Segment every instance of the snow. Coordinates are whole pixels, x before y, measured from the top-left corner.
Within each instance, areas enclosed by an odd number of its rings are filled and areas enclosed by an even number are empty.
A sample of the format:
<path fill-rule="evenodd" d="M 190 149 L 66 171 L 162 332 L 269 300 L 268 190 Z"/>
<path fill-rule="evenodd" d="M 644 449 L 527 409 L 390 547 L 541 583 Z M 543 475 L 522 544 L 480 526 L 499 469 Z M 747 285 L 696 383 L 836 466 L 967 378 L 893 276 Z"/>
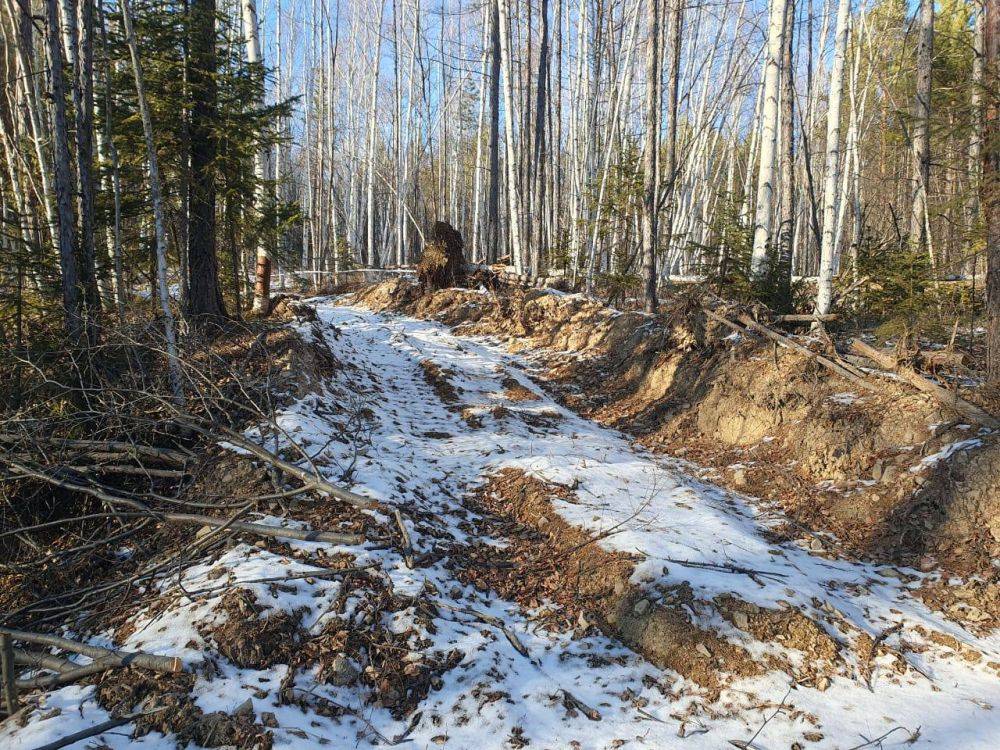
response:
<path fill-rule="evenodd" d="M 943 446 L 941 450 L 933 454 L 923 457 L 918 464 L 910 468 L 910 471 L 914 473 L 918 472 L 925 468 L 931 467 L 945 460 L 957 452 L 974 448 L 982 445 L 982 440 L 975 438 L 958 441 Z"/>
<path fill-rule="evenodd" d="M 465 658 L 424 701 L 413 725 L 367 703 L 366 687 L 321 685 L 308 673 L 297 674 L 294 686 L 348 707 L 353 713 L 336 719 L 277 702 L 277 689 L 288 669 L 241 670 L 219 658 L 221 674 L 199 670 L 195 701 L 206 711 L 230 711 L 250 698 L 256 711 L 276 714 L 275 748 L 366 747 L 382 744 L 377 735 L 406 738 L 413 748 L 501 748 L 520 735 L 534 747 L 714 749 L 754 736 L 755 748 L 852 748 L 895 729 L 880 746 L 993 750 L 1000 744 L 1000 678 L 985 663 L 1000 662 L 1000 637 L 978 637 L 929 610 L 911 592 L 927 576 L 818 554 L 808 544 L 772 544 L 763 533 L 783 520 L 751 499 L 704 482 L 689 463 L 639 450 L 626 436 L 579 417 L 552 400 L 531 380 L 529 359 L 509 354 L 497 341 L 457 337 L 437 323 L 383 315 L 325 300 L 317 308 L 331 348 L 342 361 L 359 365 L 336 374 L 323 395 L 305 397 L 278 414 L 277 420 L 333 481 L 353 481 L 353 490 L 435 520 L 407 523 L 416 554 L 474 541 L 502 544 L 471 533 L 463 497 L 492 474 L 508 467 L 574 487 L 577 503 L 554 501 L 554 509 L 568 522 L 602 536 L 601 546 L 640 556 L 632 582 L 651 589 L 688 582 L 695 594 L 694 619 L 761 657 L 776 653 L 801 662 L 805 654 L 756 640 L 724 621 L 709 603 L 719 594 L 733 594 L 763 607 L 797 607 L 846 647 L 848 666 L 824 691 L 791 683 L 783 671 L 734 682 L 717 704 L 705 705 L 697 685 L 649 663 L 610 638 L 549 632 L 513 603 L 457 582 L 444 560 L 410 570 L 396 550 L 369 544 L 349 548 L 295 541 L 292 547 L 309 554 L 350 552 L 359 566 L 372 565 L 383 573 L 398 595 L 432 597 L 459 592 L 458 611 L 442 608 L 428 637 L 436 653 L 458 648 Z M 178 656 L 197 671 L 205 644 L 196 624 L 216 616 L 212 608 L 226 585 L 248 587 L 263 606 L 303 612 L 304 628 L 319 633 L 341 586 L 334 578 L 297 578 L 278 588 L 256 579 L 316 572 L 309 563 L 242 544 L 158 583 L 171 605 L 157 614 L 140 615 L 124 646 Z M 0 748 L 27 749 L 106 719 L 89 689 L 70 686 L 43 695 L 25 728 L 0 727 Z M 876 668 L 871 687 L 857 675 L 850 644 L 860 632 L 876 637 L 901 622 L 902 628 L 885 642 L 902 650 L 906 643 L 927 647 L 906 657 L 925 674 Z M 371 444 L 359 447 L 330 440 L 335 424 L 324 403 L 371 409 Z M 419 364 L 428 358 L 449 371 L 463 406 L 474 406 L 483 425 L 475 429 L 436 397 Z M 151 735 L 134 742 L 126 726 L 102 736 L 108 747 L 174 747 L 173 739 Z M 924 631 L 943 632 L 984 655 L 976 665 L 927 640 Z M 511 376 L 540 397 L 532 401 L 509 401 L 500 380 Z M 522 656 L 500 629 L 468 614 L 470 609 L 498 619 L 528 649 Z M 595 722 L 564 706 L 565 691 L 602 714 Z M 961 441 L 944 450 L 966 450 L 974 441 Z M 279 525 L 284 519 L 265 516 L 255 522 Z M 490 409 L 500 403 L 509 413 L 498 418 Z M 700 563 L 726 565 L 729 570 L 691 566 Z M 741 568 L 762 572 L 752 577 L 731 570 Z M 404 611 L 393 627 L 410 624 Z M 61 718 L 42 718 L 57 707 Z"/>

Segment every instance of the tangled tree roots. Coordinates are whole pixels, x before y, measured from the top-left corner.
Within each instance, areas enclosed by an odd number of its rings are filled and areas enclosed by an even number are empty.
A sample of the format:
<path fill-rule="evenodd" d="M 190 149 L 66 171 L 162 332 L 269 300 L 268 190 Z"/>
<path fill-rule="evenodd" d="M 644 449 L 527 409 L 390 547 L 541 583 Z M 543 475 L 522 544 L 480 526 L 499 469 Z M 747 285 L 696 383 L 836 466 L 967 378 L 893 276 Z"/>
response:
<path fill-rule="evenodd" d="M 452 287 L 460 284 L 465 274 L 464 243 L 461 234 L 446 222 L 437 221 L 431 231 L 418 267 L 418 278 L 423 289 L 432 291 Z"/>

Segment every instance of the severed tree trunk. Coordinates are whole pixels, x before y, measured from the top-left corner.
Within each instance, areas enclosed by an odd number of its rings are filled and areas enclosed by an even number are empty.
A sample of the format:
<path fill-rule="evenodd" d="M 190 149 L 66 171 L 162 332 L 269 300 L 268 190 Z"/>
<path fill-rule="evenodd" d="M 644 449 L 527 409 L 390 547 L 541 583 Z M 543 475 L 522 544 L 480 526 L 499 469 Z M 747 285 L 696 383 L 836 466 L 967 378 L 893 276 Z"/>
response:
<path fill-rule="evenodd" d="M 188 246 L 189 288 L 186 315 L 194 324 L 219 323 L 227 314 L 219 283 L 216 238 L 216 205 L 215 162 L 217 150 L 215 130 L 217 117 L 217 60 L 215 42 L 216 0 L 191 0 L 190 7 L 187 71 L 191 100 L 191 116 L 189 130 L 190 156 L 190 175 Z"/>
<path fill-rule="evenodd" d="M 658 201 L 658 167 L 660 119 L 660 86 L 661 82 L 659 57 L 660 35 L 660 0 L 647 0 L 647 27 L 646 86 L 643 159 L 643 207 L 641 237 L 644 286 L 644 310 L 648 313 L 655 313 L 657 308 L 657 287 L 656 254 Z"/>
<path fill-rule="evenodd" d="M 762 94 L 760 157 L 756 198 L 751 273 L 754 278 L 760 278 L 766 273 L 771 240 L 772 219 L 775 193 L 774 179 L 775 151 L 777 137 L 779 84 L 781 61 L 784 52 L 785 22 L 787 0 L 771 0 L 769 16 L 767 54 Z"/>
<path fill-rule="evenodd" d="M 182 379 L 175 334 L 175 323 L 170 304 L 167 277 L 167 251 L 164 220 L 164 209 L 161 193 L 159 168 L 150 112 L 146 96 L 140 55 L 135 37 L 129 0 L 120 0 L 124 31 L 131 58 L 136 89 L 138 109 L 142 123 L 147 154 L 150 195 L 153 210 L 156 247 L 156 271 L 159 300 L 164 321 L 164 329 L 170 380 L 174 399 L 178 404 L 183 401 Z"/>
<path fill-rule="evenodd" d="M 983 120 L 982 154 L 983 158 L 980 191 L 980 202 L 986 229 L 987 279 L 986 286 L 987 337 L 987 382 L 995 386 L 1000 386 L 1000 87 L 1000 0 L 984 0 L 983 19 L 984 79 L 986 83 L 986 105 Z"/>
<path fill-rule="evenodd" d="M 930 152 L 931 76 L 934 36 L 934 0 L 920 0 L 917 34 L 916 92 L 913 102 L 911 135 L 913 159 L 913 182 L 910 227 L 910 244 L 919 251 L 929 248 L 928 225 L 928 189 L 930 173 Z M 935 260 L 931 254 L 932 265 Z"/>
<path fill-rule="evenodd" d="M 826 160 L 823 205 L 823 222 L 816 313 L 821 316 L 829 313 L 832 302 L 832 286 L 836 263 L 836 232 L 837 186 L 840 164 L 840 124 L 844 66 L 848 33 L 848 22 L 850 11 L 850 0 L 839 0 L 836 24 L 834 55 L 830 78 L 829 102 L 827 116 Z"/>

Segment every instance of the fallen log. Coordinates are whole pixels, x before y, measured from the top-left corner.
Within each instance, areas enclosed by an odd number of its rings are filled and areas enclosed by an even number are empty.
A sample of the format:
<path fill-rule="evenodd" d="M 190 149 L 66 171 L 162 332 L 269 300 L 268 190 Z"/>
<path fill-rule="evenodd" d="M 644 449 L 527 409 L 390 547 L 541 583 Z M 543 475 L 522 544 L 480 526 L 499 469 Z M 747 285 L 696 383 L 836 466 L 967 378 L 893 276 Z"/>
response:
<path fill-rule="evenodd" d="M 932 396 L 938 402 L 976 424 L 993 429 L 1000 429 L 1000 420 L 979 407 L 959 397 L 957 393 L 946 389 L 921 375 L 912 369 L 900 364 L 889 353 L 881 351 L 855 338 L 851 343 L 851 350 L 858 354 L 867 358 L 882 368 L 895 373 L 917 389 Z"/>
<path fill-rule="evenodd" d="M 163 673 L 172 673 L 184 671 L 183 662 L 177 657 L 170 657 L 140 652 L 114 650 L 83 643 L 51 634 L 31 632 L 8 628 L 0 628 L 0 634 L 4 634 L 16 641 L 48 646 L 84 655 L 112 666 L 126 666 L 133 665 Z"/>

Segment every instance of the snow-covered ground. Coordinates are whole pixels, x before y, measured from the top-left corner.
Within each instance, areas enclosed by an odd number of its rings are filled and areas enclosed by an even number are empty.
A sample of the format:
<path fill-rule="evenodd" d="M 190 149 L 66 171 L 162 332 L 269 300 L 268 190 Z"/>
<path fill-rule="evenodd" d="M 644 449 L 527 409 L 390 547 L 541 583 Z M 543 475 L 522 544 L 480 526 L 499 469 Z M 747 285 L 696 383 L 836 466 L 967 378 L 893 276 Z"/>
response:
<path fill-rule="evenodd" d="M 443 602 L 431 632 L 403 610 L 385 624 L 398 631 L 414 628 L 433 645 L 423 651 L 464 654 L 413 715 L 398 719 L 370 703 L 368 690 L 356 684 L 340 687 L 320 683 L 308 671 L 295 677 L 294 688 L 350 709 L 337 719 L 277 701 L 285 667 L 261 671 L 226 665 L 197 677 L 195 700 L 204 711 L 232 711 L 250 698 L 257 715 L 273 712 L 275 747 L 368 747 L 395 738 L 414 748 L 721 748 L 752 740 L 753 749 L 919 747 L 993 750 L 1000 742 L 1000 675 L 989 663 L 1000 663 L 1000 637 L 977 637 L 929 610 L 908 591 L 923 578 L 917 571 L 896 571 L 819 554 L 822 544 L 772 544 L 762 532 L 781 521 L 746 498 L 700 481 L 693 466 L 637 449 L 625 436 L 577 416 L 549 399 L 525 373 L 530 364 L 493 341 L 456 337 L 439 324 L 320 301 L 317 311 L 325 338 L 338 359 L 357 366 L 336 375 L 325 393 L 301 399 L 279 415 L 279 422 L 335 481 L 350 466 L 354 490 L 407 510 L 408 526 L 417 555 L 477 540 L 464 499 L 469 490 L 500 469 L 514 468 L 575 488 L 576 503 L 555 501 L 555 510 L 568 522 L 602 536 L 601 546 L 641 556 L 632 582 L 650 588 L 687 582 L 702 603 L 726 593 L 767 608 L 795 607 L 821 625 L 842 646 L 846 665 L 824 690 L 798 685 L 784 671 L 732 682 L 715 705 L 704 706 L 697 685 L 649 663 L 606 636 L 551 633 L 514 604 L 456 582 L 446 558 L 410 569 L 397 551 L 368 545 L 323 550 L 354 554 L 357 563 L 383 571 L 397 595 Z M 160 584 L 173 603 L 160 613 L 139 616 L 125 646 L 180 657 L 198 672 L 205 642 L 195 624 L 212 618 L 222 568 L 267 607 L 303 611 L 303 628 L 318 634 L 329 620 L 342 583 L 334 578 L 296 578 L 280 589 L 250 580 L 314 571 L 307 558 L 285 558 L 246 543 L 185 571 L 182 590 L 207 592 L 188 599 L 173 578 Z M 0 748 L 31 748 L 107 719 L 90 689 L 71 686 L 47 694 L 24 728 L 0 728 Z M 774 643 L 760 643 L 704 605 L 691 612 L 695 621 L 763 658 L 770 652 L 800 662 L 804 655 Z M 332 401 L 370 411 L 370 444 L 360 447 L 331 440 L 331 417 L 323 405 Z M 872 678 L 862 678 L 851 649 L 860 632 L 878 638 L 888 632 L 884 642 L 913 666 L 901 675 L 889 669 L 891 654 L 874 659 Z M 446 369 L 467 413 L 446 407 L 424 376 L 426 359 Z M 173 747 L 174 739 L 155 734 L 133 741 L 127 725 L 102 735 L 107 747 Z M 981 655 L 975 663 L 928 639 L 942 633 Z M 540 398 L 511 401 L 501 381 L 513 377 Z M 596 721 L 575 709 L 574 699 L 599 712 Z M 314 553 L 325 545 L 295 542 L 295 548 Z M 528 653 L 525 657 L 497 623 L 502 623 Z"/>

